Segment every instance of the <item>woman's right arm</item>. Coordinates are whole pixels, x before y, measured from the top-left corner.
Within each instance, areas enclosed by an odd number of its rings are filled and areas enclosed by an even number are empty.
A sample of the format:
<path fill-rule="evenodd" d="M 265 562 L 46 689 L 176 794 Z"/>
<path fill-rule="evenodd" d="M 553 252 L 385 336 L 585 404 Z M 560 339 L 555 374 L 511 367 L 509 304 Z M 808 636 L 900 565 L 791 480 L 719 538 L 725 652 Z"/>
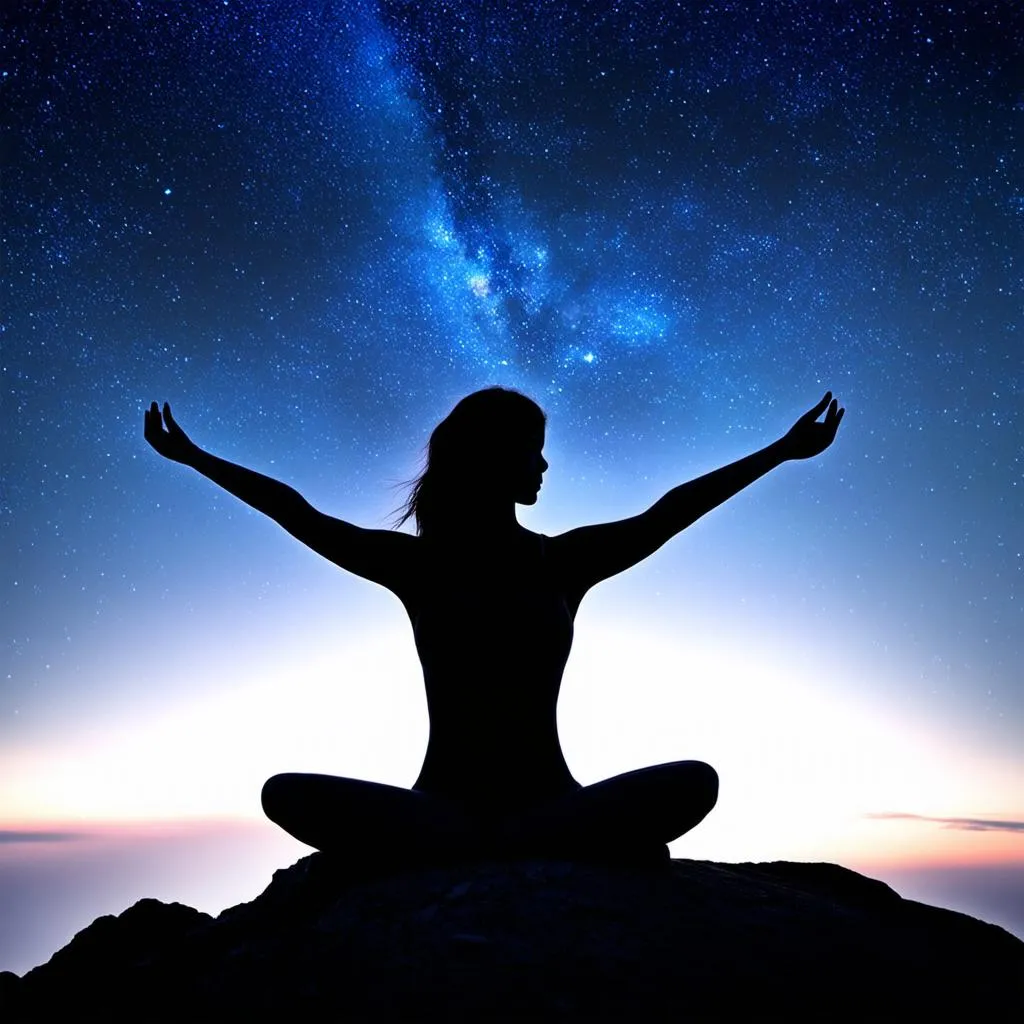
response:
<path fill-rule="evenodd" d="M 310 548 L 346 570 L 385 586 L 402 596 L 408 576 L 414 539 L 407 535 L 384 530 L 368 530 L 326 515 L 309 504 L 301 494 L 286 484 L 208 453 L 191 441 L 173 418 L 168 403 L 164 404 L 162 420 L 158 404 L 154 401 L 145 415 L 145 438 L 158 453 L 171 460 L 190 466 L 252 507 L 265 514 Z"/>

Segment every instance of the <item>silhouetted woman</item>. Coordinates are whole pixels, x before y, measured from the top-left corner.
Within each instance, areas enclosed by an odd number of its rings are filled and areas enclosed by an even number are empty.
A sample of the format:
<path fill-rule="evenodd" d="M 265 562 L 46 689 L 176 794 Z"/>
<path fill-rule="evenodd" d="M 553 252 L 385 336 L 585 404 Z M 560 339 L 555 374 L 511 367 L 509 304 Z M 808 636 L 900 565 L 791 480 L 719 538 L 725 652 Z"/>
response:
<path fill-rule="evenodd" d="M 145 437 L 158 453 L 194 469 L 271 518 L 310 548 L 352 573 L 382 585 L 399 597 L 410 618 L 426 687 L 430 729 L 424 764 L 412 790 L 327 775 L 287 774 L 273 776 L 263 788 L 266 815 L 304 844 L 359 860 L 394 859 L 397 850 L 415 862 L 468 856 L 553 855 L 656 861 L 667 859 L 666 844 L 698 824 L 716 803 L 718 782 L 714 768 L 695 760 L 650 766 L 585 787 L 573 779 L 562 754 L 556 728 L 556 703 L 578 608 L 588 589 L 651 555 L 670 538 L 782 462 L 815 456 L 831 445 L 844 412 L 829 392 L 780 439 L 752 455 L 671 490 L 645 512 L 623 521 L 581 527 L 551 538 L 531 532 L 517 523 L 515 506 L 535 504 L 548 463 L 544 460 L 545 416 L 535 402 L 515 391 L 494 387 L 465 396 L 432 432 L 426 469 L 413 486 L 402 521 L 414 517 L 418 535 L 361 528 L 317 511 L 295 489 L 210 454 L 192 443 L 163 405 L 163 418 L 155 401 L 145 416 Z"/>

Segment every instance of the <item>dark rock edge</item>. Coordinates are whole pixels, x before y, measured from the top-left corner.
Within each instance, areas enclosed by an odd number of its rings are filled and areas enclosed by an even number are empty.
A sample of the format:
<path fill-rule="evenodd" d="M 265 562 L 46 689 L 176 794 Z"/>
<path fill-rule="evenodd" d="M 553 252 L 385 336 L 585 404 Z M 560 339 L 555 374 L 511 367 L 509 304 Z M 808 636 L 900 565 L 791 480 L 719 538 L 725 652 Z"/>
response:
<path fill-rule="evenodd" d="M 959 913 L 903 899 L 885 884 L 833 864 L 784 862 L 735 864 L 680 860 L 648 867 L 537 860 L 469 864 L 355 877 L 323 854 L 313 854 L 278 872 L 262 895 L 213 917 L 183 905 L 143 899 L 121 914 L 98 918 L 48 961 L 22 976 L 0 973 L 0 1017 L 9 1022 L 56 1020 L 222 1020 L 330 1014 L 339 1020 L 581 1020 L 735 1019 L 737 1014 L 772 1019 L 884 1020 L 942 1012 L 981 1019 L 1024 1012 L 1024 943 L 1002 929 Z"/>

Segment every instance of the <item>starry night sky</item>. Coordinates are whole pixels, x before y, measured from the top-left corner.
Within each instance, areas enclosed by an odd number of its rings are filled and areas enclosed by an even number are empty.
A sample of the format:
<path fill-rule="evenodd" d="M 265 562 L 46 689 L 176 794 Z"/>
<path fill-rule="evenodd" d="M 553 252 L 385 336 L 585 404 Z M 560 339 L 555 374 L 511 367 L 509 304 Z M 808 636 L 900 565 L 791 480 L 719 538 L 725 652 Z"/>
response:
<path fill-rule="evenodd" d="M 179 422 L 202 447 L 289 482 L 322 510 L 370 526 L 386 526 L 432 427 L 467 391 L 496 382 L 524 389 L 549 412 L 547 483 L 523 523 L 546 533 L 639 512 L 671 486 L 771 442 L 830 388 L 848 409 L 837 443 L 818 461 L 785 466 L 586 602 L 561 712 L 567 758 L 598 776 L 653 761 L 705 755 L 737 791 L 757 782 L 759 747 L 744 766 L 719 732 L 698 730 L 697 646 L 704 670 L 729 659 L 722 699 L 769 753 L 799 716 L 756 673 L 802 680 L 815 708 L 799 727 L 833 750 L 849 706 L 936 751 L 949 750 L 956 791 L 943 780 L 849 796 L 848 811 L 941 818 L 870 820 L 859 843 L 825 850 L 847 862 L 899 833 L 906 856 L 958 831 L 954 860 L 1024 864 L 1024 653 L 1022 392 L 1024 9 L 1007 3 L 469 3 L 18 0 L 3 14 L 3 598 L 4 650 L 0 678 L 0 820 L 10 849 L 25 847 L 20 831 L 54 822 L 258 814 L 259 771 L 287 770 L 270 725 L 294 691 L 312 728 L 330 717 L 300 679 L 333 671 L 332 693 L 372 690 L 382 647 L 351 653 L 368 636 L 401 637 L 395 688 L 358 733 L 380 735 L 364 762 L 316 762 L 317 769 L 411 784 L 426 734 L 410 636 L 392 597 L 333 568 L 198 475 L 160 459 L 142 440 L 142 413 L 151 400 L 169 400 Z M 600 699 L 642 739 L 640 752 L 586 715 L 586 673 L 615 629 L 689 671 L 670 691 L 632 679 Z M 230 793 L 176 772 L 183 762 L 219 763 L 245 767 Z M 767 853 L 796 857 L 822 851 L 805 822 L 790 834 L 785 818 Z M 179 781 L 140 794 L 102 784 L 117 768 L 89 769 L 112 749 L 122 775 Z M 711 833 L 700 855 L 751 859 L 763 851 Z M 184 723 L 162 747 L 151 730 L 184 707 Z M 219 700 L 212 738 L 187 731 Z M 277 678 L 274 698 L 248 690 L 261 671 Z M 780 773 L 795 784 L 794 823 L 807 760 Z M 666 730 L 662 749 L 643 731 L 646 718 Z M 399 746 L 384 737 L 401 718 Z"/>

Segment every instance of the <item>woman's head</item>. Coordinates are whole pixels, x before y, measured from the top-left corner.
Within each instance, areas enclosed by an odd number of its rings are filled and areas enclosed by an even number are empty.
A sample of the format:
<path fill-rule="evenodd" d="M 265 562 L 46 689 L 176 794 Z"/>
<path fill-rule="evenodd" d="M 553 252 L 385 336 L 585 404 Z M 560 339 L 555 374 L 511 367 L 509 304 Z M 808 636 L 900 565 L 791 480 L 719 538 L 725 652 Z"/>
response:
<path fill-rule="evenodd" d="M 506 501 L 527 504 L 534 504 L 547 464 L 542 454 L 546 416 L 537 404 L 520 392 L 496 386 L 477 391 L 461 399 L 434 430 L 427 446 L 426 468 L 413 485 L 408 499 L 401 511 L 399 525 L 414 517 L 419 535 L 432 532 L 457 519 L 473 516 L 474 508 Z"/>

